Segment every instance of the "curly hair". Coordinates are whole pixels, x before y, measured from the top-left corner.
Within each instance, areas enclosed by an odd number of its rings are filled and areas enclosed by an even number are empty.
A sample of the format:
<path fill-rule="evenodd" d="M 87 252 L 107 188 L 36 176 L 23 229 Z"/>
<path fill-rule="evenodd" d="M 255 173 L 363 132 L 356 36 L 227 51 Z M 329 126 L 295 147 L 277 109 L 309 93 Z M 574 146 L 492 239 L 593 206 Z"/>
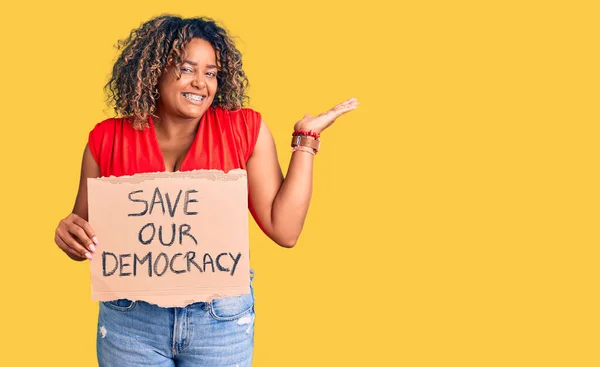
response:
<path fill-rule="evenodd" d="M 131 31 L 128 37 L 117 42 L 115 47 L 121 52 L 113 67 L 111 78 L 105 86 L 108 106 L 113 106 L 117 115 L 130 117 L 134 127 L 141 130 L 148 126 L 147 118 L 155 112 L 159 96 L 157 86 L 159 78 L 164 70 L 169 66 L 180 67 L 186 46 L 194 38 L 200 38 L 210 43 L 215 50 L 219 72 L 217 76 L 218 87 L 212 106 L 218 106 L 230 110 L 241 108 L 248 99 L 246 92 L 248 80 L 242 68 L 241 54 L 225 29 L 216 24 L 214 20 L 205 17 L 184 19 L 178 16 L 163 15 L 145 22 L 138 28 Z"/>

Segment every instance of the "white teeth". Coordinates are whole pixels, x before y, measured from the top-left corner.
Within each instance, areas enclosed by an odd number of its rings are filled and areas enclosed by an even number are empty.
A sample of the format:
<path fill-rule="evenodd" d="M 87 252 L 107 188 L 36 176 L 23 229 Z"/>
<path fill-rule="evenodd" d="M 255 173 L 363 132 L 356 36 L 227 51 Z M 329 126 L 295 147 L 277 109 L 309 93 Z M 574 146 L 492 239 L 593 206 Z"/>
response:
<path fill-rule="evenodd" d="M 188 99 L 194 101 L 200 102 L 204 100 L 206 98 L 203 96 L 201 96 L 189 93 L 184 93 L 183 96 Z"/>

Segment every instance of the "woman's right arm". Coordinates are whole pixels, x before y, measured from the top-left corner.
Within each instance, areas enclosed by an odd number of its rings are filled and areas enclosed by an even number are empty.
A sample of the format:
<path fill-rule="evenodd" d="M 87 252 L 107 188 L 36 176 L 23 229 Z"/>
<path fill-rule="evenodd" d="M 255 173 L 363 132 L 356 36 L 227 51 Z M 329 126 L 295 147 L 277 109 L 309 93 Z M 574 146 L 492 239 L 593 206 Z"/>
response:
<path fill-rule="evenodd" d="M 100 168 L 92 155 L 88 145 L 86 145 L 83 156 L 78 193 L 72 213 L 60 221 L 55 233 L 55 242 L 61 250 L 65 252 L 70 258 L 77 261 L 81 261 L 87 259 L 91 260 L 96 250 L 95 246 L 98 244 L 94 231 L 88 222 L 87 178 L 95 178 L 101 176 Z"/>

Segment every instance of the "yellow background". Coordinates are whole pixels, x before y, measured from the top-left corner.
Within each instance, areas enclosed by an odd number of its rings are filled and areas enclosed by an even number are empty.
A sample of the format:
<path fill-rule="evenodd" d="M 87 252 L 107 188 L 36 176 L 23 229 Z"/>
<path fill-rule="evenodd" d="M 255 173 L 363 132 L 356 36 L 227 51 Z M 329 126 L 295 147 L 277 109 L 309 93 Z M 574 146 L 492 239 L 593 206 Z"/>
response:
<path fill-rule="evenodd" d="M 347 98 L 359 97 L 361 107 L 338 120 L 323 136 L 322 152 L 316 157 L 315 192 L 302 238 L 294 250 L 279 249 L 251 224 L 252 267 L 256 270 L 257 317 L 254 366 L 600 366 L 598 157 L 600 77 L 598 3 L 594 1 L 369 1 L 363 2 L 309 0 L 298 2 L 210 1 L 5 2 L 1 9 L 2 85 L 2 241 L 1 364 L 27 366 L 96 366 L 95 348 L 97 304 L 90 300 L 88 264 L 72 262 L 52 243 L 58 221 L 70 212 L 76 194 L 81 156 L 90 128 L 112 114 L 104 103 L 103 88 L 115 57 L 113 45 L 146 19 L 166 12 L 190 16 L 206 15 L 222 22 L 238 40 L 250 82 L 251 107 L 261 112 L 273 132 L 284 171 L 290 156 L 289 141 L 293 123 L 307 113 L 318 113 Z"/>

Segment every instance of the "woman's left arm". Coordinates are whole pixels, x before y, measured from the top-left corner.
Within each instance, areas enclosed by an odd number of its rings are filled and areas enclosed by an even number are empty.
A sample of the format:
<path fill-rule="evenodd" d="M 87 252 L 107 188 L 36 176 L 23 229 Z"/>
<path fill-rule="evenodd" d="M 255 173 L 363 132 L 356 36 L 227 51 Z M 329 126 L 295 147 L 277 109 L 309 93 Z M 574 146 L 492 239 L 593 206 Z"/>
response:
<path fill-rule="evenodd" d="M 314 155 L 304 151 L 293 151 L 287 173 L 284 179 L 278 160 L 273 136 L 264 122 L 262 122 L 256 144 L 252 154 L 247 163 L 247 168 L 249 192 L 249 205 L 251 213 L 265 234 L 281 246 L 290 248 L 295 245 L 299 237 L 308 211 L 312 190 L 313 167 Z M 315 117 L 308 115 L 294 125 L 294 130 L 309 130 L 319 134 L 333 123 L 341 115 L 355 109 L 358 105 L 358 101 L 352 98 Z"/>

